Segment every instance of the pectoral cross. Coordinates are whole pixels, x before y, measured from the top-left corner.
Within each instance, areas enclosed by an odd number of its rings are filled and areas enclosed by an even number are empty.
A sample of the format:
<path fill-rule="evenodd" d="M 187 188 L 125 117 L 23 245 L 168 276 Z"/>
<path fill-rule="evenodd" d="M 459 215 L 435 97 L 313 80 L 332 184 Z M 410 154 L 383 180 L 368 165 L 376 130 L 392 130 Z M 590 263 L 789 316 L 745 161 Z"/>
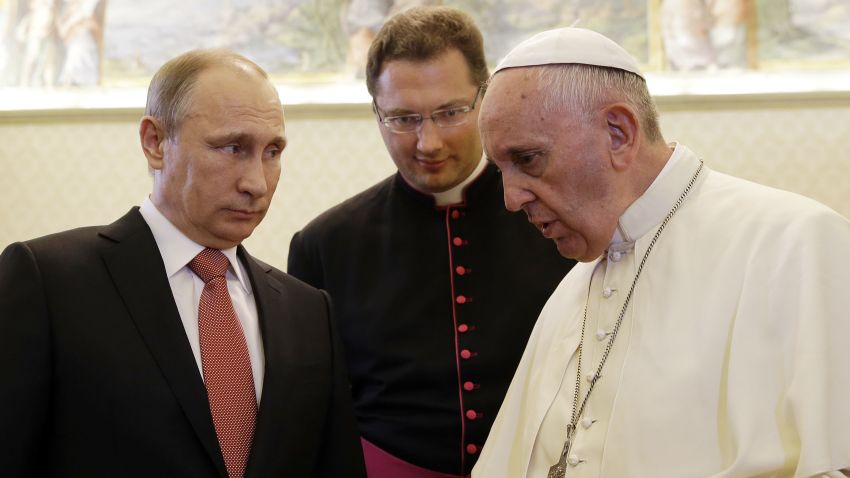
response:
<path fill-rule="evenodd" d="M 575 425 L 569 424 L 567 427 L 566 439 L 559 461 L 549 469 L 547 478 L 564 478 L 566 473 L 567 465 L 567 459 L 571 446 Z"/>

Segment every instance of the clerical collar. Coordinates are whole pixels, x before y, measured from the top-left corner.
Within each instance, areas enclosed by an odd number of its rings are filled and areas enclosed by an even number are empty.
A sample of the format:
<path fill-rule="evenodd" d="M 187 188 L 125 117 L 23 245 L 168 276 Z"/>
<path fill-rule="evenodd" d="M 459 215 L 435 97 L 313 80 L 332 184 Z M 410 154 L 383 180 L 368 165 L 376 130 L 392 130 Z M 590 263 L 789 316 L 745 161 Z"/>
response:
<path fill-rule="evenodd" d="M 635 202 L 630 205 L 620 218 L 616 229 L 611 241 L 611 247 L 626 242 L 633 242 L 649 232 L 660 223 L 673 205 L 680 194 L 683 186 L 688 182 L 699 163 L 698 157 L 685 146 L 674 142 L 674 150 L 664 167 L 646 191 Z"/>
<path fill-rule="evenodd" d="M 205 248 L 190 239 L 163 215 L 153 203 L 150 197 L 146 197 L 138 209 L 151 231 L 162 257 L 166 272 L 169 278 L 184 267 L 199 253 Z M 220 250 L 228 259 L 232 270 L 246 293 L 250 294 L 252 289 L 249 281 L 241 266 L 237 256 L 236 247 Z"/>
<path fill-rule="evenodd" d="M 478 178 L 485 169 L 488 162 L 483 157 L 471 174 L 459 184 L 446 191 L 433 193 L 434 201 L 437 206 L 445 206 L 460 203 L 464 201 L 464 189 L 477 178 Z"/>

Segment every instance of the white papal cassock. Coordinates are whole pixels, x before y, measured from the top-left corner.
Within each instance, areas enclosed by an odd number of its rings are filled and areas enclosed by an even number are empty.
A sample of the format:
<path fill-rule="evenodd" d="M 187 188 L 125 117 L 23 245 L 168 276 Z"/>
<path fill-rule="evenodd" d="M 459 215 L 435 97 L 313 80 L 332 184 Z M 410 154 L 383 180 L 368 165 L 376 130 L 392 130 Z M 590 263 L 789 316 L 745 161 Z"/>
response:
<path fill-rule="evenodd" d="M 850 465 L 850 222 L 813 200 L 717 173 L 704 166 L 690 194 L 666 227 L 649 256 L 604 369 L 581 418 L 569 461 L 567 477 L 664 477 L 845 476 L 838 471 Z M 542 478 L 559 458 L 572 410 L 583 312 L 588 306 L 582 363 L 581 396 L 587 391 L 586 375 L 596 368 L 639 264 L 655 232 L 700 165 L 697 156 L 680 144 L 653 185 L 621 216 L 618 231 L 604 258 L 578 265 L 565 278 L 544 307 L 472 477 L 477 478 Z"/>

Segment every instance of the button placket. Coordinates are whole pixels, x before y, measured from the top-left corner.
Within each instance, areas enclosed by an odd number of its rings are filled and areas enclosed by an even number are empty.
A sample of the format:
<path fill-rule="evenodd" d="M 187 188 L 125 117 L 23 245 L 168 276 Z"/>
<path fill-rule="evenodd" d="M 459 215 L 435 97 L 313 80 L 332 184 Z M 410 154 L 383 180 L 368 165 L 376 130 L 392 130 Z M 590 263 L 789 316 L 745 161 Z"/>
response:
<path fill-rule="evenodd" d="M 594 336 L 597 342 L 603 342 L 611 337 L 613 324 L 617 320 L 619 309 L 622 303 L 618 285 L 621 281 L 631 276 L 634 271 L 629 257 L 633 250 L 630 248 L 623 251 L 609 251 L 603 260 L 604 268 L 600 284 L 595 287 L 593 294 L 598 294 L 598 308 L 596 312 L 596 329 Z M 594 348 L 594 361 L 600 359 L 599 353 L 604 349 L 604 344 L 600 343 L 598 348 Z"/>
<path fill-rule="evenodd" d="M 451 208 L 446 213 L 451 220 L 446 222 L 451 238 L 452 247 L 451 262 L 450 266 L 454 275 L 453 280 L 453 300 L 458 305 L 463 305 L 471 302 L 471 297 L 467 294 L 463 293 L 465 279 L 471 271 L 464 259 L 465 255 L 465 247 L 468 243 L 462 230 L 462 223 L 460 220 L 465 214 L 461 209 Z"/>
<path fill-rule="evenodd" d="M 609 340 L 622 308 L 625 292 L 620 290 L 624 284 L 630 284 L 637 266 L 633 249 L 619 251 L 619 257 L 611 250 L 600 263 L 591 280 L 591 289 L 589 290 L 588 331 L 583 343 L 594 358 L 583 368 L 581 380 L 584 391 L 590 385 Z M 622 371 L 623 363 L 622 358 L 629 346 L 629 339 L 632 322 L 628 316 L 631 309 L 626 310 L 627 315 L 618 333 L 618 337 L 605 366 L 597 380 L 595 390 L 588 401 L 582 415 L 579 419 L 575 442 L 567 461 L 570 467 L 582 467 L 580 472 L 590 475 L 598 475 L 602 450 L 597 444 L 605 442 L 614 397 Z"/>
<path fill-rule="evenodd" d="M 601 295 L 603 299 L 610 299 L 618 289 L 610 286 L 604 286 Z M 602 341 L 606 339 L 611 333 L 601 328 L 596 330 L 595 336 L 598 341 Z"/>
<path fill-rule="evenodd" d="M 468 456 L 480 454 L 480 446 L 476 441 L 475 431 L 480 429 L 480 420 L 485 414 L 475 405 L 480 405 L 475 394 L 481 385 L 475 382 L 476 367 L 472 361 L 479 354 L 475 351 L 472 333 L 476 330 L 476 324 L 469 322 L 471 318 L 469 310 L 474 298 L 470 296 L 471 286 L 470 281 L 474 267 L 469 261 L 470 254 L 467 247 L 472 241 L 467 237 L 464 218 L 467 212 L 463 209 L 450 209 L 447 214 L 446 223 L 450 240 L 450 272 L 452 276 L 452 293 L 457 351 L 460 361 L 458 373 L 464 378 L 460 384 L 462 419 L 464 423 L 463 449 Z"/>
<path fill-rule="evenodd" d="M 456 332 L 460 349 L 457 353 L 465 362 L 478 354 L 462 343 L 470 340 L 469 334 L 475 330 L 475 326 L 464 320 L 468 314 L 465 313 L 466 309 L 473 300 L 464 290 L 468 290 L 468 280 L 472 271 L 468 264 L 466 247 L 469 243 L 464 232 L 464 218 L 466 214 L 464 210 L 459 208 L 450 208 L 447 213 L 448 218 L 446 223 L 451 241 L 451 270 L 453 274 L 453 297 L 456 321 Z"/>

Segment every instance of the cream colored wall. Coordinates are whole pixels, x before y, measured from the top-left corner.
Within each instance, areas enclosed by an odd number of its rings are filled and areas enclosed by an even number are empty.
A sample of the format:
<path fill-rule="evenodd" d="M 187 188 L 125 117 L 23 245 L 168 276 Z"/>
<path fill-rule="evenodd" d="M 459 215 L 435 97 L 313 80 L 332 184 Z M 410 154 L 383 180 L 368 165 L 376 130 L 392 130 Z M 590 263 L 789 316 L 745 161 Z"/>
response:
<path fill-rule="evenodd" d="M 137 126 L 140 110 L 102 111 L 92 112 L 0 113 L 0 202 L 0 245 L 78 226 L 111 222 L 142 199 L 151 186 L 145 162 L 138 145 Z M 850 217 L 850 94 L 767 97 L 659 98 L 665 138 L 685 143 L 702 156 L 712 168 L 815 198 Z M 245 244 L 252 253 L 272 264 L 284 269 L 290 236 L 314 216 L 394 171 L 367 105 L 350 106 L 300 106 L 287 108 L 287 132 L 290 142 L 285 154 L 282 178 L 269 216 Z"/>

